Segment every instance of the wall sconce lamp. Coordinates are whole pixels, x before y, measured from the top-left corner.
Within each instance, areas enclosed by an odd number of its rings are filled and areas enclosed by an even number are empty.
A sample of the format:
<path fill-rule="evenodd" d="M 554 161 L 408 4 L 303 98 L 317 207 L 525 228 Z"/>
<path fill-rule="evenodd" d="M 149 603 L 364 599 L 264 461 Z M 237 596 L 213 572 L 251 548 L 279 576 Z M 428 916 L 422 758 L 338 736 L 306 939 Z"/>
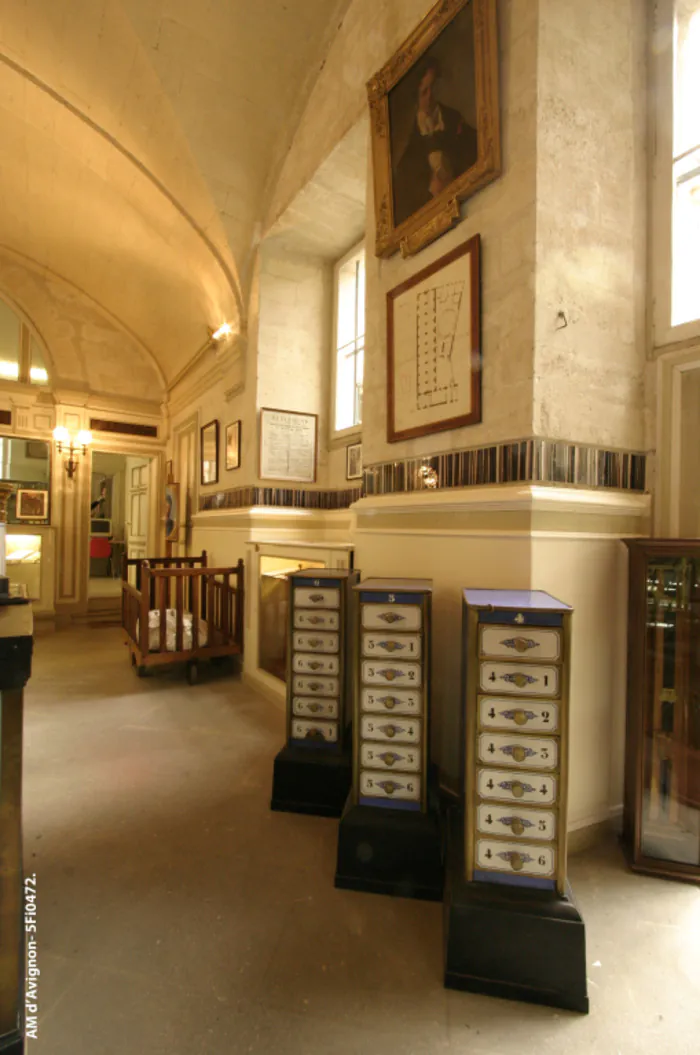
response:
<path fill-rule="evenodd" d="M 57 426 L 52 433 L 56 444 L 56 449 L 59 454 L 66 450 L 68 457 L 64 464 L 68 478 L 72 478 L 77 470 L 79 463 L 77 456 L 82 448 L 82 454 L 86 455 L 92 439 L 92 433 L 88 430 L 80 430 L 74 442 L 66 426 Z"/>
<path fill-rule="evenodd" d="M 210 330 L 210 339 L 214 342 L 219 342 L 230 336 L 233 332 L 233 328 L 231 324 L 226 321 L 215 330 Z"/>

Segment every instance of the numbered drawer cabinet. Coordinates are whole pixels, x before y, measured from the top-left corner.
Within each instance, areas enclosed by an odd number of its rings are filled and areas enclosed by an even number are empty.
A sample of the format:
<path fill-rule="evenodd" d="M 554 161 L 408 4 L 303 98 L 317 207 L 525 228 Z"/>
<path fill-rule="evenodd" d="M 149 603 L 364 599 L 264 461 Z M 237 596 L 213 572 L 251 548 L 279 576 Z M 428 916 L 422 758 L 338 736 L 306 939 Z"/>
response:
<path fill-rule="evenodd" d="M 465 709 L 465 822 L 464 833 L 466 881 L 539 888 L 564 897 L 566 882 L 566 819 L 568 776 L 568 710 L 570 607 L 541 591 L 464 591 Z"/>
<path fill-rule="evenodd" d="M 429 730 L 431 582 L 424 580 L 368 579 L 354 588 L 357 598 L 357 631 L 354 732 L 353 801 L 356 805 L 426 812 Z"/>
<path fill-rule="evenodd" d="M 359 573 L 343 569 L 309 569 L 289 574 L 289 619 L 287 669 L 287 742 L 291 746 L 339 753 L 350 747 L 352 663 L 351 659 L 354 625 L 351 610 L 354 599 L 352 588 L 359 579 Z"/>

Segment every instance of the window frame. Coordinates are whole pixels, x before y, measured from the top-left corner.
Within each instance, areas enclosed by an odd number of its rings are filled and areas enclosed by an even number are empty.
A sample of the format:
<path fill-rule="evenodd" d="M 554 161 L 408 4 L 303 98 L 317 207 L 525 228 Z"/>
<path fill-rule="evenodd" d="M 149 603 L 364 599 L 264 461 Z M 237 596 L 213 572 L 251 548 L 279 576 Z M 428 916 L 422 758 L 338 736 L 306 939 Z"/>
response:
<path fill-rule="evenodd" d="M 652 282 L 651 339 L 653 348 L 658 349 L 700 337 L 700 318 L 676 325 L 672 325 L 673 280 L 673 213 L 675 197 L 674 168 L 674 94 L 675 82 L 674 53 L 676 0 L 657 0 L 652 15 L 653 21 L 650 36 L 651 89 L 650 93 L 651 143 L 651 172 L 650 275 Z"/>
<path fill-rule="evenodd" d="M 0 377 L 0 386 L 21 386 L 33 391 L 50 390 L 52 386 L 52 362 L 45 343 L 40 337 L 37 331 L 14 301 L 4 293 L 0 291 L 0 299 L 14 314 L 18 321 L 20 330 L 19 339 L 18 378 L 8 378 Z M 32 364 L 31 359 L 31 343 L 33 339 L 41 353 L 48 380 L 39 382 L 31 380 L 30 373 Z"/>
<path fill-rule="evenodd" d="M 364 252 L 365 260 L 365 323 L 366 321 L 366 275 L 367 257 L 365 241 L 365 237 L 351 248 L 338 260 L 333 264 L 333 302 L 331 344 L 331 353 L 332 359 L 331 370 L 329 430 L 329 444 L 333 447 L 339 447 L 362 437 L 363 422 L 340 430 L 335 428 L 336 414 L 338 351 L 337 345 L 339 273 L 342 267 L 359 254 Z M 366 324 L 365 326 L 365 349 L 366 353 Z"/>

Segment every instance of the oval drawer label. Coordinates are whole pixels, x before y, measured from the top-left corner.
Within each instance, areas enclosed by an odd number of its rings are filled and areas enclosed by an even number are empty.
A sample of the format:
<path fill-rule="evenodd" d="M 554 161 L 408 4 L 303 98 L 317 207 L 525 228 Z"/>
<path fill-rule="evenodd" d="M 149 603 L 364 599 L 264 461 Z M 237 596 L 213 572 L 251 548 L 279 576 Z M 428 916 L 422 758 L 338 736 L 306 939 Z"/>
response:
<path fill-rule="evenodd" d="M 555 769 L 558 763 L 558 745 L 557 740 L 534 737 L 518 737 L 512 734 L 483 733 L 478 736 L 478 756 L 480 761 L 492 764 L 499 764 L 517 767 L 528 767 L 548 770 Z"/>
<path fill-rule="evenodd" d="M 361 720 L 361 737 L 381 741 L 416 744 L 420 742 L 421 734 L 421 722 L 417 719 L 390 718 L 367 716 L 363 716 Z"/>
<path fill-rule="evenodd" d="M 335 633 L 313 632 L 305 632 L 295 631 L 293 635 L 293 646 L 295 650 L 302 651 L 320 652 L 329 653 L 337 653 L 339 645 L 339 635 Z"/>
<path fill-rule="evenodd" d="M 315 717 L 332 718 L 338 718 L 338 701 L 334 699 L 319 699 L 294 696 L 292 702 L 292 710 L 294 715 Z"/>
<path fill-rule="evenodd" d="M 556 814 L 550 810 L 538 810 L 523 808 L 519 806 L 501 806 L 489 803 L 481 803 L 477 808 L 477 830 L 483 833 L 550 841 L 556 837 Z"/>
<path fill-rule="evenodd" d="M 496 663 L 487 661 L 480 664 L 480 684 L 481 690 L 525 696 L 559 696 L 559 671 L 558 667 L 532 664 Z"/>
<path fill-rule="evenodd" d="M 291 737 L 294 739 L 321 742 L 336 743 L 338 739 L 338 734 L 337 723 L 333 722 L 312 721 L 301 719 L 293 719 L 291 726 Z"/>
<path fill-rule="evenodd" d="M 335 675 L 339 673 L 339 657 L 335 656 L 328 656 L 312 654 L 296 653 L 293 657 L 293 671 L 297 673 L 302 673 L 306 672 L 322 674 Z"/>
<path fill-rule="evenodd" d="M 396 689 L 368 688 L 362 688 L 361 701 L 362 710 L 374 713 L 399 714 L 413 715 L 422 713 L 422 698 L 420 692 L 403 689 Z"/>
<path fill-rule="evenodd" d="M 311 676 L 295 676 L 293 680 L 293 692 L 300 694 L 324 695 L 337 696 L 339 689 L 339 682 L 337 678 L 322 677 L 310 675 Z"/>
<path fill-rule="evenodd" d="M 407 747 L 399 744 L 393 746 L 363 743 L 360 750 L 360 762 L 362 766 L 390 771 L 420 772 L 421 767 L 420 749 Z"/>
<path fill-rule="evenodd" d="M 516 843 L 482 839 L 476 839 L 476 864 L 481 869 L 540 877 L 548 877 L 553 875 L 555 870 L 555 853 L 553 848 L 520 842 Z"/>
<path fill-rule="evenodd" d="M 420 686 L 422 672 L 420 664 L 403 663 L 378 657 L 376 661 L 368 660 L 362 662 L 362 679 L 364 683 L 369 684 L 396 686 Z"/>
<path fill-rule="evenodd" d="M 340 591 L 337 589 L 331 589 L 300 587 L 294 590 L 294 607 L 339 609 L 340 603 Z"/>
<path fill-rule="evenodd" d="M 559 660 L 561 655 L 561 630 L 528 627 L 521 630 L 515 629 L 511 626 L 497 626 L 491 625 L 480 627 L 480 656 L 497 658 L 504 657 L 512 658 L 519 657 L 538 662 L 550 660 Z"/>
<path fill-rule="evenodd" d="M 407 605 L 363 604 L 361 608 L 361 624 L 364 629 L 378 629 L 400 631 L 415 631 L 420 629 L 422 624 L 422 609 L 416 605 Z"/>
<path fill-rule="evenodd" d="M 338 630 L 340 619 L 339 612 L 335 611 L 311 611 L 303 609 L 297 609 L 294 613 L 294 627 L 299 629 L 312 628 L 330 630 Z"/>
<path fill-rule="evenodd" d="M 362 655 L 372 657 L 387 656 L 396 657 L 402 660 L 419 660 L 421 656 L 421 636 L 417 634 L 366 633 L 362 634 Z"/>
<path fill-rule="evenodd" d="M 496 697 L 479 697 L 479 720 L 482 728 L 511 728 L 531 732 L 557 732 L 559 727 L 559 713 L 558 704 L 553 702 L 529 700 L 525 703 Z"/>
<path fill-rule="evenodd" d="M 364 770 L 360 772 L 360 794 L 364 796 L 401 800 L 420 801 L 420 777 L 402 773 L 393 774 L 377 773 Z"/>
<path fill-rule="evenodd" d="M 477 790 L 480 797 L 502 800 L 551 805 L 555 803 L 557 795 L 557 779 L 549 774 L 492 769 L 477 769 Z"/>

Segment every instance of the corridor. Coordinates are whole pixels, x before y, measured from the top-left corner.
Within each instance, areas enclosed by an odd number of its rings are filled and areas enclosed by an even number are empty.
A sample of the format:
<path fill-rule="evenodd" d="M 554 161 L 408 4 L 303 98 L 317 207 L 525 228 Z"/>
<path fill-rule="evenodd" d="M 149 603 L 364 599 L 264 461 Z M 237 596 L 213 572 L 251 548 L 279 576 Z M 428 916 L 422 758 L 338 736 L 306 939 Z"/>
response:
<path fill-rule="evenodd" d="M 131 669 L 119 628 L 99 626 L 39 635 L 26 699 L 24 827 L 25 872 L 37 876 L 39 960 L 39 1038 L 28 1045 L 30 1055 L 218 1055 L 253 1052 L 280 1055 L 511 1055 L 648 1055 L 696 1054 L 700 1021 L 700 889 L 628 874 L 615 845 L 571 858 L 570 874 L 587 926 L 591 1013 L 588 1017 L 446 991 L 441 984 L 441 906 L 334 890 L 336 821 L 271 813 L 268 804 L 274 755 L 284 740 L 284 712 L 244 687 L 237 675 L 213 673 L 191 688 L 180 673 L 162 673 L 139 681 Z"/>

